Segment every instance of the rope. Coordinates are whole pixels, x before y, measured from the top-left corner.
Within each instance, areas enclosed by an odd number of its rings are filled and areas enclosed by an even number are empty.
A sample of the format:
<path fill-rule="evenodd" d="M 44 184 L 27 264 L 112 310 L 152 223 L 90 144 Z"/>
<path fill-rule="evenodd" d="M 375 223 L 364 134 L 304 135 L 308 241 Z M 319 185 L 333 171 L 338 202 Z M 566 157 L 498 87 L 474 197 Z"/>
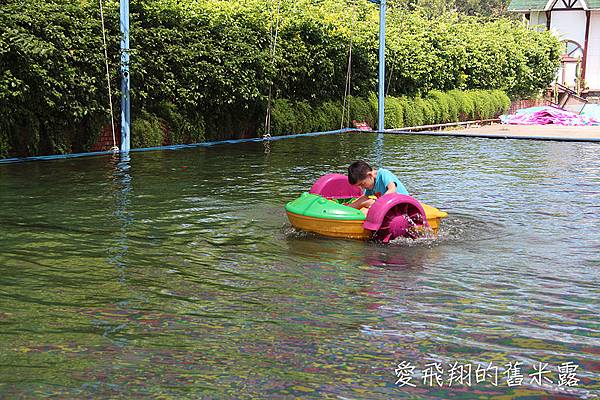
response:
<path fill-rule="evenodd" d="M 385 93 L 386 98 L 389 94 L 389 90 L 392 80 L 394 70 L 395 66 L 395 61 L 397 57 L 396 51 L 392 58 L 391 56 L 392 62 L 387 82 L 387 86 L 385 92 Z M 404 22 L 404 18 L 400 18 L 400 22 L 399 35 L 403 34 L 402 33 L 403 26 Z"/>
<path fill-rule="evenodd" d="M 110 150 L 114 152 L 119 151 L 119 149 L 116 144 L 114 117 L 111 89 L 110 76 L 107 47 L 106 34 L 104 19 L 102 0 L 99 0 L 101 20 L 103 40 L 106 74 L 108 87 L 109 107 L 110 105 L 111 122 L 112 136 L 113 146 Z"/>
<path fill-rule="evenodd" d="M 347 70 L 345 86 L 345 90 L 343 100 L 341 121 L 340 125 L 340 129 L 344 129 L 344 120 L 346 116 L 347 118 L 346 126 L 349 126 L 350 122 L 350 106 L 349 101 L 347 101 L 348 96 L 350 96 L 351 88 L 351 67 L 352 59 L 353 37 L 353 33 L 355 22 L 355 18 L 356 14 L 355 9 L 355 5 L 353 2 L 353 9 L 350 36 L 349 50 Z"/>
<path fill-rule="evenodd" d="M 396 53 L 392 58 L 392 63 L 389 74 L 387 82 L 387 86 L 385 92 L 385 93 L 386 98 L 389 94 L 389 90 L 391 83 L 393 75 L 395 64 Z"/>
<path fill-rule="evenodd" d="M 275 52 L 277 43 L 279 26 L 280 18 L 280 10 L 281 0 L 278 0 L 277 11 L 277 17 L 275 27 L 275 34 L 273 39 L 272 31 L 273 19 L 271 14 L 271 18 L 270 35 L 272 40 L 271 51 L 271 66 L 274 70 L 275 62 Z M 265 123 L 266 133 L 263 134 L 263 139 L 267 139 L 271 137 L 271 125 L 272 93 L 272 89 L 273 81 L 271 78 L 269 89 L 267 111 L 265 119 Z"/>
<path fill-rule="evenodd" d="M 350 108 L 349 101 L 346 108 L 347 101 L 347 97 L 350 96 L 351 88 L 351 71 L 352 51 L 353 41 L 351 36 L 350 40 L 348 62 L 346 80 L 345 85 L 345 89 L 343 101 L 342 114 L 340 129 L 344 128 L 344 119 L 347 113 L 348 122 L 347 120 L 347 125 L 349 125 L 350 112 Z"/>

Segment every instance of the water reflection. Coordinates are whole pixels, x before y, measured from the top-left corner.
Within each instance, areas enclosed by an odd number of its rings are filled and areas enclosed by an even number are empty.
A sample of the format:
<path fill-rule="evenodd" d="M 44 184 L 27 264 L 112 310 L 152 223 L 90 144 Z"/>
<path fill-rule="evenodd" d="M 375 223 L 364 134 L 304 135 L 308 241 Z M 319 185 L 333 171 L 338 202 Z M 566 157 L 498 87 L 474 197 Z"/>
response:
<path fill-rule="evenodd" d="M 378 133 L 377 135 L 375 147 L 375 154 L 376 164 L 378 168 L 380 168 L 384 167 L 383 163 L 384 145 L 385 138 L 383 133 Z"/>
<path fill-rule="evenodd" d="M 377 267 L 392 271 L 403 271 L 408 272 L 421 270 L 427 264 L 436 264 L 439 260 L 443 251 L 437 246 L 431 246 L 435 239 L 426 239 L 419 243 L 411 243 L 410 247 L 399 244 L 407 242 L 412 239 L 408 239 L 405 241 L 392 243 L 391 245 L 373 244 L 365 248 L 364 257 L 365 255 L 365 263 L 373 267 Z"/>
<path fill-rule="evenodd" d="M 119 272 L 119 279 L 120 283 L 125 284 L 126 274 L 126 259 L 128 251 L 128 229 L 133 220 L 133 214 L 130 209 L 132 190 L 132 178 L 129 172 L 131 167 L 130 162 L 131 159 L 129 153 L 122 153 L 113 156 L 114 168 L 114 179 L 113 177 L 115 198 L 116 202 L 114 215 L 119 223 L 119 231 L 115 248 L 111 249 L 114 254 L 110 257 L 108 262 L 116 267 Z"/>

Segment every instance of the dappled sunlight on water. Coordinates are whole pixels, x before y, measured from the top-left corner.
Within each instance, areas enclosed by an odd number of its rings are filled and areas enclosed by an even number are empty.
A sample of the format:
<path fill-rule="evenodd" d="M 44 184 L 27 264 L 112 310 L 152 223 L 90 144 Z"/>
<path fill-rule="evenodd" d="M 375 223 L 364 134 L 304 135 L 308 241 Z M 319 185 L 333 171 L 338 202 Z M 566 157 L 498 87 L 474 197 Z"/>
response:
<path fill-rule="evenodd" d="M 599 223 L 600 185 L 598 146 L 593 144 L 403 136 L 386 136 L 383 165 L 396 173 L 417 199 L 449 213 L 437 236 L 395 240 L 390 243 L 333 239 L 295 230 L 287 220 L 283 205 L 305 191 L 324 173 L 343 172 L 355 158 L 376 159 L 374 135 L 364 133 L 272 142 L 268 155 L 260 143 L 161 152 L 133 153 L 130 160 L 106 157 L 0 166 L 0 270 L 0 377 L 0 398 L 172 397 L 209 398 L 432 398 L 542 398 L 553 396 L 592 398 L 600 396 L 600 237 Z M 472 384 L 447 383 L 454 362 L 473 367 Z M 577 386 L 559 385 L 559 365 L 576 363 Z M 403 360 L 415 367 L 411 386 L 399 387 L 395 370 Z M 440 363 L 444 387 L 424 383 L 426 364 Z M 493 385 L 490 378 L 476 383 L 475 369 L 491 365 L 498 367 L 499 385 Z M 547 363 L 552 383 L 538 385 L 529 376 L 539 363 Z M 524 381 L 514 387 L 507 384 L 508 366 L 521 363 Z"/>

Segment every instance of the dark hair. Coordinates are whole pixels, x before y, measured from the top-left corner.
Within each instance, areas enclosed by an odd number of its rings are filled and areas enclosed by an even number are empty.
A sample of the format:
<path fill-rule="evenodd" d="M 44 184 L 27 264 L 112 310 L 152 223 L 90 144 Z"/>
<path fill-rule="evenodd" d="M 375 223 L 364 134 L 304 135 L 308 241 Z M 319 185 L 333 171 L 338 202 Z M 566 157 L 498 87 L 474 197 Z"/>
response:
<path fill-rule="evenodd" d="M 366 179 L 368 172 L 372 171 L 372 167 L 366 162 L 361 160 L 359 160 L 352 163 L 348 168 L 348 180 L 350 184 L 354 185 L 360 181 Z"/>

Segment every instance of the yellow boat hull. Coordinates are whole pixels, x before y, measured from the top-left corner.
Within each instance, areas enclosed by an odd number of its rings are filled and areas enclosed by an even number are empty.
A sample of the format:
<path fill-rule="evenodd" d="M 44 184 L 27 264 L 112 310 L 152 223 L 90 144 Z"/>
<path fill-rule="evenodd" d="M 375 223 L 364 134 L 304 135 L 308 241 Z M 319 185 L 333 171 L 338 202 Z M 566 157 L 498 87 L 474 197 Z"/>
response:
<path fill-rule="evenodd" d="M 338 238 L 346 238 L 362 240 L 367 240 L 372 237 L 373 232 L 363 227 L 363 220 L 351 220 L 347 221 L 310 217 L 297 214 L 287 211 L 288 218 L 293 227 L 304 231 L 316 233 L 324 236 Z M 447 213 L 425 204 L 421 203 L 426 214 L 426 218 L 435 235 L 437 235 L 442 218 L 447 217 Z"/>
<path fill-rule="evenodd" d="M 423 208 L 425 212 L 427 221 L 430 227 L 433 231 L 436 236 L 438 233 L 439 227 L 442 219 L 447 217 L 447 213 L 436 208 L 425 204 L 424 203 L 420 203 Z"/>
<path fill-rule="evenodd" d="M 363 240 L 369 239 L 374 232 L 364 229 L 362 220 L 356 220 L 344 221 L 321 218 L 310 217 L 297 214 L 286 211 L 291 224 L 296 228 L 305 231 L 316 233 L 324 236 L 340 238 L 347 238 Z"/>

